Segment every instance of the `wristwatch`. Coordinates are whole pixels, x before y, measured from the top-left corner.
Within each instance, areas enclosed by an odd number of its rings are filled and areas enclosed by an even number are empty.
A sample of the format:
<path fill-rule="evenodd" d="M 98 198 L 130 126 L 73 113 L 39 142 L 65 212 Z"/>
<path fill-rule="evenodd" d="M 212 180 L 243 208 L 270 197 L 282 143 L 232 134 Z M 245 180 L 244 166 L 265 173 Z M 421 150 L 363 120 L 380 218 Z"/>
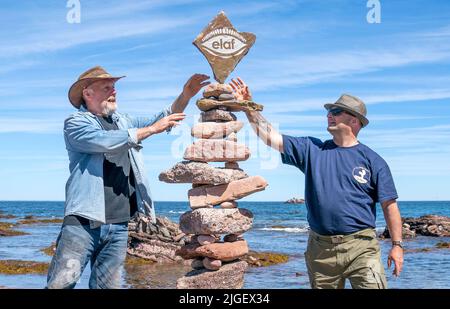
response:
<path fill-rule="evenodd" d="M 392 246 L 398 246 L 403 249 L 403 243 L 400 239 L 400 241 L 392 241 Z"/>

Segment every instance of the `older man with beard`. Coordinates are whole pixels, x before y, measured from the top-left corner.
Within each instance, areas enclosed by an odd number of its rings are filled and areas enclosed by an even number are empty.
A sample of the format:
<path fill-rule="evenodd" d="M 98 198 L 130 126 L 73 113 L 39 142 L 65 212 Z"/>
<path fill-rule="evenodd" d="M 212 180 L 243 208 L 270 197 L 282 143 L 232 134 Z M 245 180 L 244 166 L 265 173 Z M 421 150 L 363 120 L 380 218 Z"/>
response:
<path fill-rule="evenodd" d="M 90 261 L 91 271 L 89 288 L 119 288 L 122 268 L 126 254 L 128 231 L 127 227 L 129 219 L 137 212 L 148 215 L 155 222 L 154 206 L 144 168 L 141 141 L 153 135 L 168 130 L 186 117 L 183 112 L 189 101 L 207 83 L 208 75 L 194 74 L 185 84 L 182 92 L 172 105 L 150 118 L 142 117 L 133 117 L 117 112 L 115 82 L 123 77 L 114 77 L 100 67 L 94 67 L 83 73 L 69 90 L 69 102 L 79 110 L 67 118 L 64 125 L 64 138 L 69 157 L 70 176 L 66 185 L 66 197 L 64 221 L 56 245 L 56 251 L 48 271 L 47 288 L 74 288 L 86 265 Z"/>

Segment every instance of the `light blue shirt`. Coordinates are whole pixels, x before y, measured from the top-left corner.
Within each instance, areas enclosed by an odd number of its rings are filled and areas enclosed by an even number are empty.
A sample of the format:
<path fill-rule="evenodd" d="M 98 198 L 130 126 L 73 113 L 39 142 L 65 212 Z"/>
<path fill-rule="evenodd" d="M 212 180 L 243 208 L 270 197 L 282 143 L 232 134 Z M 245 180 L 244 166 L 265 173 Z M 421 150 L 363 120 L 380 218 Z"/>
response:
<path fill-rule="evenodd" d="M 68 150 L 70 175 L 66 185 L 65 216 L 72 215 L 77 215 L 99 223 L 105 223 L 105 204 L 103 174 L 103 162 L 106 155 L 124 151 L 128 151 L 131 167 L 135 176 L 136 192 L 138 211 L 150 217 L 155 222 L 155 214 L 148 181 L 145 175 L 144 162 L 141 143 L 137 139 L 137 129 L 151 125 L 162 118 L 171 114 L 171 107 L 166 108 L 151 118 L 141 117 L 130 117 L 129 115 L 116 112 L 112 115 L 113 121 L 117 123 L 119 130 L 105 131 L 96 116 L 82 106 L 79 110 L 68 117 L 64 124 L 64 136 L 67 152 Z"/>

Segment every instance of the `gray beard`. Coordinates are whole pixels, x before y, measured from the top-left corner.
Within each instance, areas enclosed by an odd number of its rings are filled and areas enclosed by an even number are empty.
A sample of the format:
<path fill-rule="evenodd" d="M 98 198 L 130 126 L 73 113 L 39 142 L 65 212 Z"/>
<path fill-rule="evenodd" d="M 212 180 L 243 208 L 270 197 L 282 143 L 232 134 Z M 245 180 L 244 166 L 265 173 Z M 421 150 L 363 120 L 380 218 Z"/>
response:
<path fill-rule="evenodd" d="M 102 111 L 102 116 L 105 117 L 111 116 L 117 109 L 117 105 L 115 104 L 107 103 L 105 107 Z"/>

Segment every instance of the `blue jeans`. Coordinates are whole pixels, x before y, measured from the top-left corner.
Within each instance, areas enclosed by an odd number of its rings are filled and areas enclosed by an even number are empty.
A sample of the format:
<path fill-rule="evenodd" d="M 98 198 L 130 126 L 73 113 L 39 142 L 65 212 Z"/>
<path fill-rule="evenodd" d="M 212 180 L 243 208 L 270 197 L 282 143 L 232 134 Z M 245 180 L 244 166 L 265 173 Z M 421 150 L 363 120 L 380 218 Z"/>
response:
<path fill-rule="evenodd" d="M 118 224 L 105 224 L 92 230 L 88 225 L 67 225 L 63 226 L 57 240 L 56 251 L 49 268 L 47 279 L 47 288 L 54 289 L 64 289 L 74 288 L 87 264 L 90 260 L 91 272 L 89 283 L 89 288 L 94 289 L 109 289 L 120 288 L 122 270 L 126 254 L 128 232 L 127 223 L 122 223 Z"/>

